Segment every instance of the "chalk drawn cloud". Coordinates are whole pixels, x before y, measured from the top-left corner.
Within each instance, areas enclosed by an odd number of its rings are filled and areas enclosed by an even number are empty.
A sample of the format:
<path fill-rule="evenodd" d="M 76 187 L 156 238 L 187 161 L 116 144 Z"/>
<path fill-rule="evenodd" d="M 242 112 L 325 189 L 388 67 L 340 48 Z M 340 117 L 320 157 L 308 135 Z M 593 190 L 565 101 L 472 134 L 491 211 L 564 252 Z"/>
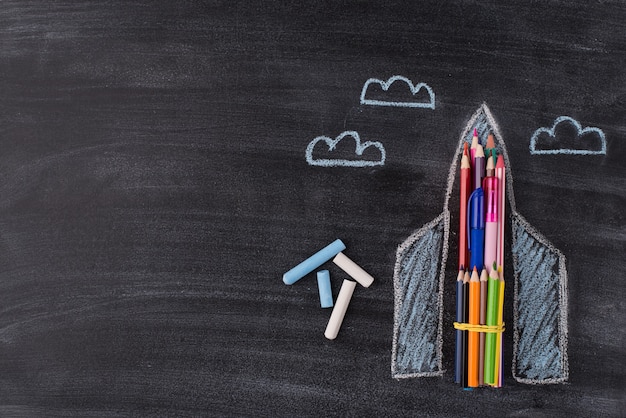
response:
<path fill-rule="evenodd" d="M 554 122 L 551 128 L 543 127 L 536 130 L 531 137 L 530 146 L 530 154 L 564 154 L 589 155 L 606 154 L 606 141 L 604 132 L 600 129 L 595 127 L 582 127 L 578 121 L 568 116 L 559 116 Z"/>
<path fill-rule="evenodd" d="M 363 167 L 380 166 L 384 165 L 386 154 L 384 146 L 379 142 L 367 141 L 362 143 L 360 139 L 359 134 L 355 131 L 345 131 L 334 139 L 326 136 L 319 136 L 313 139 L 308 145 L 306 149 L 306 160 L 309 165 L 329 167 L 334 166 Z M 350 153 L 349 156 L 345 149 L 339 151 L 338 146 L 342 143 L 342 148 L 346 148 L 344 143 L 352 141 L 355 148 L 350 147 Z M 367 157 L 363 154 L 367 151 Z"/>
<path fill-rule="evenodd" d="M 435 109 L 435 95 L 431 87 L 426 84 L 421 82 L 414 85 L 411 80 L 403 76 L 395 75 L 390 78 L 386 81 L 374 78 L 368 79 L 363 86 L 360 98 L 360 103 L 365 105 L 382 106 L 421 108 L 426 108 Z M 390 86 L 397 82 L 404 83 L 408 88 L 407 93 L 411 94 L 402 100 L 384 100 L 371 98 L 374 94 L 375 86 L 380 86 L 382 92 L 389 93 Z"/>

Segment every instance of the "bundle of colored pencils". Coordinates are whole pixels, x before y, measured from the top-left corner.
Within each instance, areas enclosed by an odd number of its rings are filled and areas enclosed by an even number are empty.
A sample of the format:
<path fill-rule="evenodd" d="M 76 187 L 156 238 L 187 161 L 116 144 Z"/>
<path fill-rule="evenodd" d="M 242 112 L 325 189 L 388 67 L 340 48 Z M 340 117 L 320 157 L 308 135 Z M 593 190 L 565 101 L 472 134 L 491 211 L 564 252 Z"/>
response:
<path fill-rule="evenodd" d="M 498 154 L 492 133 L 488 135 L 485 148 L 480 142 L 475 128 L 470 148 L 465 142 L 460 167 L 459 266 L 456 289 L 456 336 L 455 381 L 465 388 L 485 386 L 502 387 L 503 368 L 502 344 L 504 295 L 504 251 L 505 167 L 503 155 Z"/>

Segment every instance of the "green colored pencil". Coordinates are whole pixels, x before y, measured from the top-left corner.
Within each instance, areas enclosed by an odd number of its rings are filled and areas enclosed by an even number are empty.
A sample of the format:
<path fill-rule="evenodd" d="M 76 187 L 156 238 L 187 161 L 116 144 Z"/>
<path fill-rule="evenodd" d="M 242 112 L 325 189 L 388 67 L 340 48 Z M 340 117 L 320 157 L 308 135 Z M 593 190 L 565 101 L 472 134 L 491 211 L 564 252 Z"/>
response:
<path fill-rule="evenodd" d="M 489 276 L 487 295 L 487 306 L 486 325 L 491 326 L 498 325 L 498 317 L 497 319 L 499 292 L 499 277 L 496 269 L 493 268 Z M 485 342 L 484 375 L 484 380 L 485 384 L 492 385 L 496 383 L 497 381 L 494 374 L 495 370 L 496 333 L 488 332 L 490 333 L 486 333 Z"/>

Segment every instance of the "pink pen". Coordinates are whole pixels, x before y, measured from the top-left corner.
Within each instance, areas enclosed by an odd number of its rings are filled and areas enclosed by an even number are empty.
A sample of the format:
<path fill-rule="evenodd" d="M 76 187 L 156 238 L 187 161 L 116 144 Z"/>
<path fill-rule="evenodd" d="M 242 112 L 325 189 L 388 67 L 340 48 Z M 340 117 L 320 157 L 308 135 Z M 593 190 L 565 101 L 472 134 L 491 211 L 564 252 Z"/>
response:
<path fill-rule="evenodd" d="M 505 213 L 505 181 L 506 177 L 504 159 L 502 154 L 499 154 L 497 160 L 495 167 L 495 175 L 498 180 L 498 223 L 499 221 L 498 230 L 499 228 L 498 237 L 498 241 L 496 257 L 498 266 L 502 269 L 503 275 L 504 267 L 504 231 L 505 227 L 504 223 Z"/>
<path fill-rule="evenodd" d="M 498 177 L 490 176 L 483 179 L 483 187 L 485 195 L 485 211 L 486 211 L 485 226 L 484 263 L 488 273 L 491 273 L 494 264 L 497 260 L 498 228 Z"/>

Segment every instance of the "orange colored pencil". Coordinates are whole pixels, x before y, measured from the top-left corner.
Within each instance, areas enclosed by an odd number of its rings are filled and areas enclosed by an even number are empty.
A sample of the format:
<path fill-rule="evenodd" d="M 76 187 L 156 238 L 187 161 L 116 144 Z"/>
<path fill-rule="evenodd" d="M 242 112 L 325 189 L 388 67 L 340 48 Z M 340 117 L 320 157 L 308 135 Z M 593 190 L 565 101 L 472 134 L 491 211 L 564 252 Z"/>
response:
<path fill-rule="evenodd" d="M 474 331 L 469 331 L 468 336 L 468 387 L 478 387 L 479 341 L 479 333 Z M 476 268 L 474 268 L 471 277 L 469 287 L 469 325 L 479 325 L 480 315 L 480 285 L 479 276 Z"/>

